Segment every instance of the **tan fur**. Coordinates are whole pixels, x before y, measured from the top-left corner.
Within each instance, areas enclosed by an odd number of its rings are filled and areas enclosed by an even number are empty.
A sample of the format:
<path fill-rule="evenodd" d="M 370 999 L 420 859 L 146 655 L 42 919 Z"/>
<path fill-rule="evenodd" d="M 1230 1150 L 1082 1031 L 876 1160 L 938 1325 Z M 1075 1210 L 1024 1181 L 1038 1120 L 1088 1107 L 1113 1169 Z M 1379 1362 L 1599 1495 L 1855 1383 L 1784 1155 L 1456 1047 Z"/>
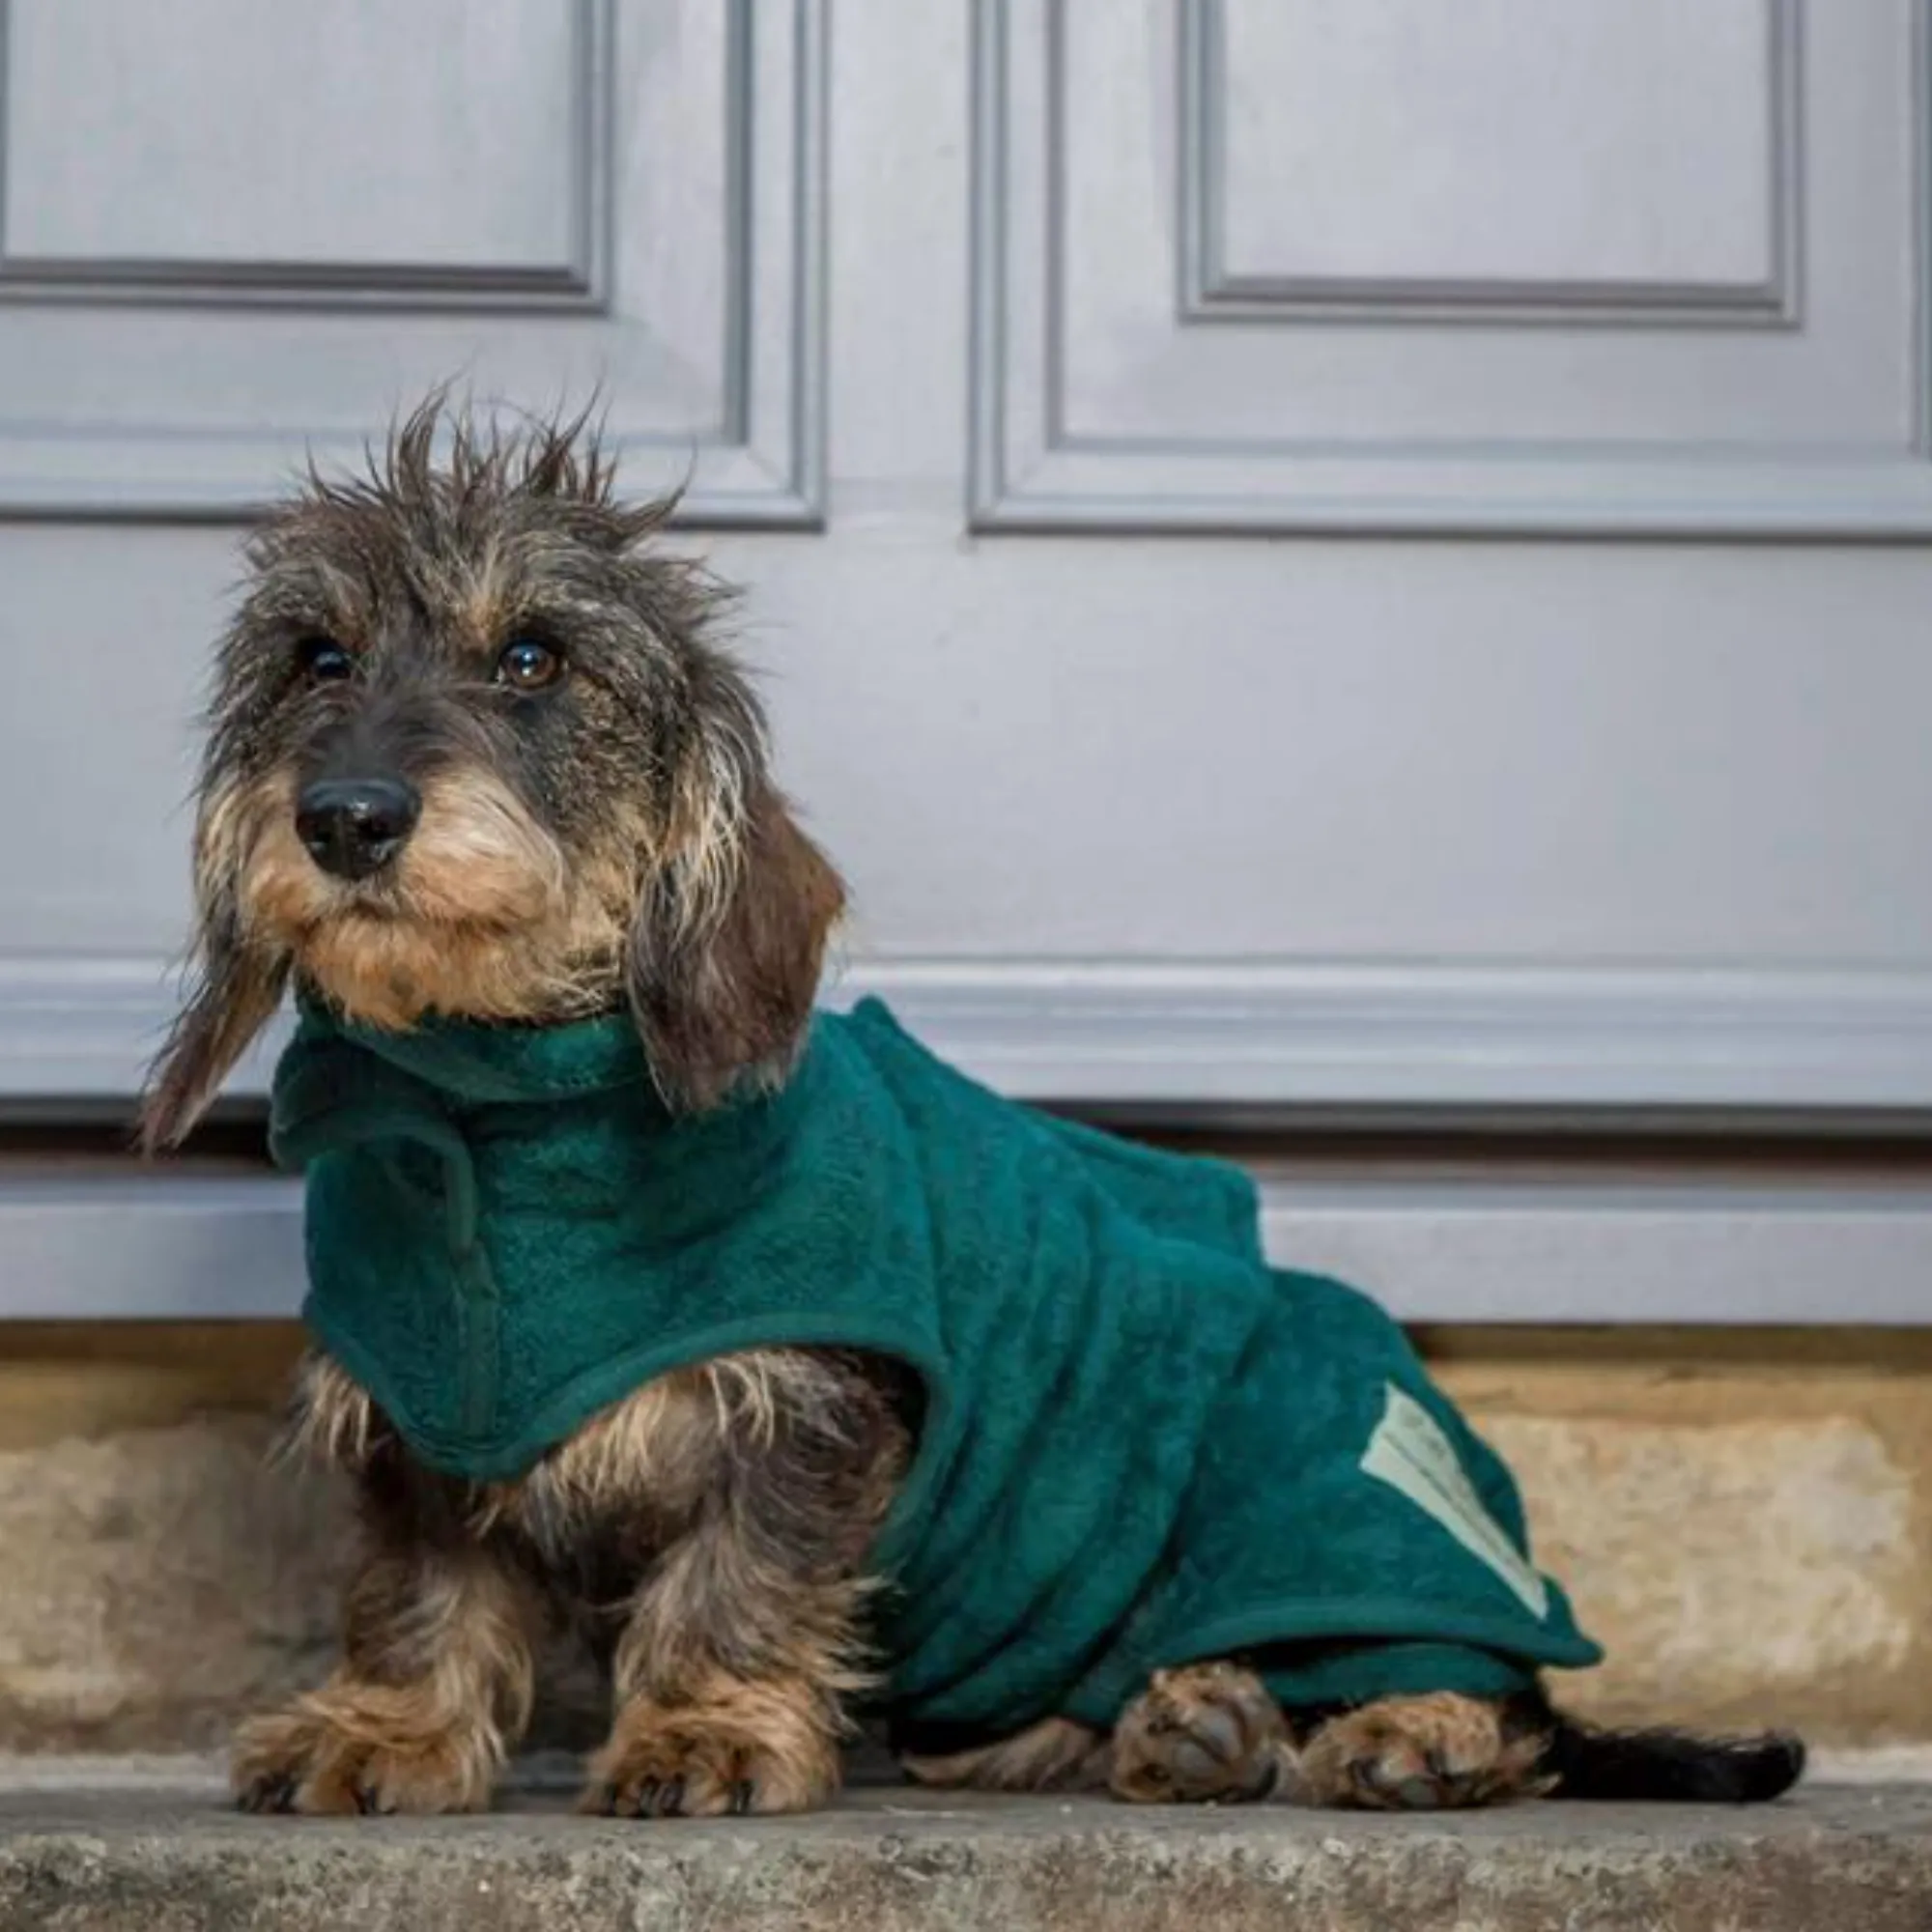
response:
<path fill-rule="evenodd" d="M 635 1697 L 621 1709 L 610 1739 L 593 1760 L 581 1808 L 622 1816 L 794 1812 L 821 1806 L 837 1791 L 839 1778 L 838 1734 L 818 1683 L 804 1677 L 768 1676 L 750 1682 L 716 1674 L 690 1682 L 672 1702 Z"/>
<path fill-rule="evenodd" d="M 1535 1730 L 1511 1737 L 1505 1730 L 1499 1703 L 1449 1692 L 1379 1700 L 1325 1720 L 1297 1750 L 1283 1714 L 1255 1672 L 1224 1660 L 1155 1673 L 1147 1691 L 1123 1713 L 1112 1739 L 1110 1784 L 1116 1795 L 1139 1803 L 1196 1803 L 1265 1798 L 1277 1803 L 1393 1810 L 1464 1807 L 1539 1795 L 1551 1786 L 1536 1774 L 1544 1740 Z"/>
<path fill-rule="evenodd" d="M 464 767 L 430 779 L 422 788 L 422 820 L 403 856 L 398 892 L 412 918 L 440 926 L 474 926 L 511 933 L 554 918 L 571 903 L 570 868 L 554 838 L 540 827 L 513 792 L 488 772 Z"/>
<path fill-rule="evenodd" d="M 586 1803 L 611 1810 L 787 1810 L 822 1801 L 836 1786 L 846 1698 L 869 1685 L 861 1618 L 872 1584 L 859 1566 L 888 1505 L 903 1463 L 902 1451 L 857 1468 L 842 1528 L 829 1539 L 820 1530 L 805 1561 L 768 1494 L 717 1484 L 717 1460 L 709 1460 L 708 1491 L 691 1526 L 654 1566 L 634 1599 L 611 1662 L 617 1712 L 610 1741 L 592 1770 Z M 645 1434 L 636 1398 L 612 1429 L 621 1459 L 604 1455 L 588 1465 L 604 1480 L 674 1458 L 669 1486 L 707 1459 L 692 1456 L 688 1432 L 713 1432 L 760 1455 L 804 1414 L 819 1427 L 830 1415 L 818 1357 L 781 1350 L 696 1373 L 673 1430 Z M 641 1796 L 644 1785 L 682 1779 L 680 1791 Z"/>
<path fill-rule="evenodd" d="M 827 1506 L 804 1491 L 792 1501 L 751 1473 L 767 1464 L 780 1439 L 812 1431 L 823 1458 L 840 1455 L 838 1384 L 824 1357 L 779 1350 L 728 1358 L 664 1379 L 602 1416 L 526 1484 L 512 1507 L 575 1519 L 619 1503 L 688 1515 L 686 1525 L 648 1571 L 632 1601 L 611 1662 L 617 1710 L 611 1737 L 592 1771 L 585 1804 L 626 1813 L 651 1808 L 697 1815 L 722 1809 L 788 1810 L 822 1801 L 836 1786 L 845 1698 L 867 1683 L 861 1615 L 871 1585 L 860 1567 L 903 1466 L 903 1447 L 882 1456 L 850 1442 L 851 1475 L 838 1482 L 839 1517 L 810 1529 L 798 1513 Z"/>
<path fill-rule="evenodd" d="M 549 1520 L 588 1523 L 604 1513 L 648 1498 L 654 1512 L 674 1516 L 695 1506 L 720 1448 L 710 1364 L 658 1378 L 589 1419 L 575 1435 L 516 1482 L 491 1485 L 483 1492 L 479 1526 L 509 1520 L 529 1528 Z"/>
<path fill-rule="evenodd" d="M 224 786 L 204 806 L 197 830 L 197 871 L 206 896 L 223 889 L 233 893 L 242 929 L 252 942 L 285 951 L 338 904 L 329 883 L 299 845 L 295 827 L 295 781 L 292 773 L 279 771 L 247 785 Z"/>
<path fill-rule="evenodd" d="M 660 1561 L 635 1602 L 615 1652 L 612 1674 L 619 1701 L 680 1702 L 693 1694 L 693 1685 L 709 1681 L 720 1651 L 741 1657 L 749 1668 L 814 1684 L 834 1735 L 845 1728 L 837 1714 L 838 1700 L 872 1684 L 858 1616 L 875 1584 L 861 1574 L 805 1576 L 750 1548 L 726 1514 L 685 1536 Z M 721 1632 L 710 1628 L 711 1617 L 732 1612 L 744 1619 L 738 1629 Z"/>
<path fill-rule="evenodd" d="M 1383 1809 L 1461 1808 L 1540 1794 L 1552 1786 L 1535 1776 L 1543 1740 L 1535 1734 L 1508 1738 L 1495 1702 L 1449 1692 L 1383 1699 L 1332 1719 L 1311 1737 L 1299 1757 L 1308 1804 Z"/>
<path fill-rule="evenodd" d="M 225 949 L 218 967 L 202 971 L 198 984 L 178 1016 L 149 1077 L 139 1115 L 139 1144 L 148 1155 L 180 1145 L 217 1096 L 223 1081 L 279 1008 L 287 989 L 288 968 L 285 959 L 237 945 Z"/>
<path fill-rule="evenodd" d="M 477 1810 L 487 1805 L 497 1773 L 529 1720 L 534 1681 L 530 1637 L 534 1610 L 522 1587 L 485 1550 L 376 1552 L 362 1564 L 348 1592 L 344 1663 L 321 1689 L 240 1728 L 231 1754 L 231 1782 L 245 1808 L 325 1813 Z"/>
<path fill-rule="evenodd" d="M 454 586 L 450 604 L 457 626 L 480 658 L 486 659 L 499 649 L 502 640 L 515 626 L 520 614 L 513 593 L 513 565 L 501 540 L 485 536 L 479 553 L 469 559 L 462 581 Z"/>
<path fill-rule="evenodd" d="M 900 1765 L 914 1780 L 930 1787 L 1012 1792 L 1037 1792 L 1099 1789 L 1107 1783 L 1110 1754 L 1107 1734 L 1069 1719 L 1053 1717 L 988 1746 L 943 1755 L 902 1754 Z"/>
<path fill-rule="evenodd" d="M 657 1378 L 591 1417 L 574 1435 L 514 1482 L 478 1486 L 468 1520 L 478 1534 L 510 1522 L 531 1535 L 548 1522 L 584 1522 L 648 1499 L 655 1512 L 672 1517 L 701 1505 L 720 1458 L 735 1441 L 753 1453 L 769 1447 L 786 1409 L 803 1412 L 827 1404 L 837 1392 L 820 1360 L 808 1351 L 774 1350 L 724 1356 Z M 355 1472 L 368 1461 L 379 1425 L 378 1411 L 366 1393 L 328 1355 L 311 1350 L 301 1362 L 282 1452 Z"/>
<path fill-rule="evenodd" d="M 141 1142 L 149 1153 L 179 1143 L 214 1098 L 224 1078 L 280 1005 L 289 972 L 286 951 L 245 931 L 234 886 L 266 815 L 257 788 L 221 781 L 206 789 L 197 821 L 194 871 L 197 917 L 191 991 L 150 1075 L 141 1112 Z"/>
<path fill-rule="evenodd" d="M 1288 1802 L 1304 1796 L 1285 1718 L 1260 1678 L 1253 1671 L 1222 1660 L 1155 1672 L 1145 1691 L 1121 1716 L 1111 1741 L 1108 1784 L 1116 1796 L 1135 1803 L 1205 1803 L 1274 1798 Z"/>
<path fill-rule="evenodd" d="M 590 994 L 573 992 L 594 960 L 607 980 L 616 971 L 625 930 L 622 914 L 573 882 L 560 850 L 508 789 L 485 773 L 460 768 L 424 784 L 421 821 L 391 879 L 373 893 L 333 880 L 316 868 L 296 834 L 291 779 L 285 774 L 222 806 L 224 852 L 240 848 L 238 900 L 245 931 L 287 955 L 348 1014 L 368 1025 L 402 1030 L 431 1011 L 504 1019 L 588 1003 Z"/>
<path fill-rule="evenodd" d="M 781 1410 L 823 1404 L 829 1393 L 823 1369 L 805 1351 L 773 1350 L 720 1358 L 660 1377 L 590 1418 L 576 1434 L 514 1483 L 489 1486 L 482 1493 L 477 1526 L 511 1520 L 534 1535 L 544 1523 L 587 1521 L 645 1501 L 659 1516 L 675 1517 L 696 1510 L 705 1500 L 720 1459 L 737 1448 L 753 1453 L 769 1446 Z"/>
<path fill-rule="evenodd" d="M 306 1458 L 325 1465 L 352 1471 L 360 1469 L 369 1458 L 377 1428 L 376 1408 L 366 1393 L 326 1354 L 311 1350 L 298 1367 L 290 1423 L 277 1452 L 285 1458 Z"/>
<path fill-rule="evenodd" d="M 647 1776 L 684 1776 L 697 1804 L 786 1810 L 824 1796 L 835 1782 L 845 1698 L 868 1683 L 861 1618 L 871 1585 L 859 1567 L 904 1467 L 903 1444 L 887 1456 L 843 1437 L 838 1418 L 850 1396 L 827 1358 L 805 1350 L 766 1350 L 727 1357 L 659 1378 L 599 1414 L 515 1483 L 450 1487 L 450 1514 L 488 1573 L 506 1534 L 563 1563 L 599 1524 L 623 1523 L 660 1549 L 623 1611 L 611 1658 L 616 1719 L 585 1803 L 633 1805 Z M 336 1365 L 315 1355 L 303 1367 L 291 1443 L 353 1471 L 378 1454 L 385 1427 L 366 1397 Z M 383 1586 L 357 1583 L 362 1657 L 403 1649 L 402 1634 L 451 1630 L 460 1654 L 476 1648 L 443 1617 L 416 1604 L 382 1570 Z M 306 1706 L 245 1731 L 238 1756 L 238 1789 L 284 1783 L 291 1751 L 333 1749 L 315 1736 L 324 1716 Z M 851 1474 L 837 1478 L 838 1516 L 827 1516 L 830 1492 L 802 1492 L 794 1503 L 768 1489 L 762 1461 L 803 1431 L 813 1435 L 821 1460 L 850 1453 Z M 366 1728 L 367 1690 L 353 1644 L 344 1679 L 319 1694 Z M 328 1787 L 303 1776 L 281 1798 L 298 1808 L 327 1808 Z M 413 1809 L 427 1783 L 394 1771 L 395 1803 Z M 463 1792 L 474 1792 L 478 1759 L 465 1758 Z M 789 1520 L 792 1509 L 822 1515 L 818 1527 Z M 384 1719 L 400 1724 L 391 1697 L 375 1698 Z M 679 1775 L 662 1771 L 670 1757 L 689 1764 Z"/>
<path fill-rule="evenodd" d="M 660 941 L 668 950 L 707 943 L 724 920 L 743 880 L 746 859 L 745 842 L 751 804 L 744 785 L 750 748 L 734 743 L 729 725 L 716 724 L 681 763 L 674 778 L 670 809 L 663 844 L 663 862 L 677 873 L 677 890 L 670 895 L 671 913 Z"/>
<path fill-rule="evenodd" d="M 205 911 L 230 883 L 245 870 L 255 844 L 267 825 L 277 815 L 288 815 L 292 810 L 293 789 L 285 780 L 277 780 L 266 784 L 215 783 L 204 798 L 196 821 L 194 869 L 197 898 Z"/>

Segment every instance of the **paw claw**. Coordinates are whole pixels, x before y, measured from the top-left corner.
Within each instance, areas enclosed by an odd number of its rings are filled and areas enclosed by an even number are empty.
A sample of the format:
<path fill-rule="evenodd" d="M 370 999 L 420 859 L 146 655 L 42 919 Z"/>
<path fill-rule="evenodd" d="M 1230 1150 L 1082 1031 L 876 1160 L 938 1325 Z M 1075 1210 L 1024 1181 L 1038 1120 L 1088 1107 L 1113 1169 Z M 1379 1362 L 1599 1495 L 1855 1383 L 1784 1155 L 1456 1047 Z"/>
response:
<path fill-rule="evenodd" d="M 297 1786 L 294 1776 L 283 1775 L 259 1779 L 237 1796 L 237 1807 L 243 1812 L 260 1815 L 288 1812 L 293 1809 Z"/>
<path fill-rule="evenodd" d="M 1246 1753 L 1249 1747 L 1240 1713 L 1233 1707 L 1209 1705 L 1198 1712 L 1188 1739 L 1196 1753 L 1209 1765 L 1224 1768 L 1235 1763 Z"/>

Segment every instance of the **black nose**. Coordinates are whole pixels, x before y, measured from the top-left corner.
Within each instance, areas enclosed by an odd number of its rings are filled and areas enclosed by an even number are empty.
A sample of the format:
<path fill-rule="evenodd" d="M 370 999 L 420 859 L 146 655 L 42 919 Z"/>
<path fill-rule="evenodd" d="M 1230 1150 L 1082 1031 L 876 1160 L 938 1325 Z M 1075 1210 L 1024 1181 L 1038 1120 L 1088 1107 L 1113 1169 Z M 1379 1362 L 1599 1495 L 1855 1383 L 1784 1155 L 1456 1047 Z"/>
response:
<path fill-rule="evenodd" d="M 399 779 L 321 780 L 302 788 L 297 802 L 297 828 L 302 843 L 322 869 L 344 879 L 366 879 L 392 861 L 418 820 L 422 801 L 414 788 Z"/>

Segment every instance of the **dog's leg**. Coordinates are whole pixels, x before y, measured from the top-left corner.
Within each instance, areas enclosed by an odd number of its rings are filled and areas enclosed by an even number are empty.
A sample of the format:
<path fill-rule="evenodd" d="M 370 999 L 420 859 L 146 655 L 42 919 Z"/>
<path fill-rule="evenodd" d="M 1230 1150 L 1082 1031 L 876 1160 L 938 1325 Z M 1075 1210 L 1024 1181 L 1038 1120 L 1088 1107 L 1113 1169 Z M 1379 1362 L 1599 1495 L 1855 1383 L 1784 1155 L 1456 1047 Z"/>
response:
<path fill-rule="evenodd" d="M 669 1548 L 637 1597 L 612 1661 L 616 1712 L 611 1735 L 591 1765 L 582 1808 L 624 1816 L 687 1816 L 804 1810 L 824 1803 L 838 1787 L 843 1719 L 840 1696 L 860 1684 L 856 1618 L 863 1587 L 806 1549 L 785 1552 L 781 1544 L 799 1527 L 724 1508 Z"/>
<path fill-rule="evenodd" d="M 1463 1808 L 1538 1795 L 1553 1782 L 1543 1771 L 1548 1738 L 1547 1728 L 1514 1722 L 1509 1702 L 1440 1692 L 1382 1699 L 1329 1718 L 1309 1736 L 1299 1758 L 1307 1804 L 1382 1809 Z"/>
<path fill-rule="evenodd" d="M 1027 1792 L 1080 1790 L 1103 1787 L 1107 1780 L 1108 1747 L 1105 1736 L 1091 1726 L 1053 1717 L 988 1745 L 942 1755 L 901 1754 L 900 1763 L 911 1778 L 922 1784 L 937 1788 Z"/>
<path fill-rule="evenodd" d="M 591 1764 L 583 1808 L 626 1817 L 799 1811 L 825 1803 L 838 1788 L 845 1695 L 866 1684 L 860 1615 L 868 1585 L 858 1570 L 904 1463 L 905 1438 L 881 1391 L 850 1364 L 799 1351 L 740 1357 L 728 1378 L 721 1369 L 711 1399 L 684 1408 L 691 1422 L 676 1446 L 662 1427 L 650 1442 L 650 1467 L 682 1467 L 695 1499 L 687 1518 L 663 1545 L 632 1600 L 611 1660 L 616 1709 L 611 1736 Z"/>
<path fill-rule="evenodd" d="M 237 1801 L 245 1810 L 327 1813 L 469 1811 L 484 1808 L 503 1759 L 527 1721 L 533 1689 L 526 1603 L 522 1585 L 481 1546 L 418 1547 L 393 1545 L 373 1549 L 349 1586 L 343 1664 L 321 1689 L 242 1725 L 232 1747 L 231 1777 Z"/>

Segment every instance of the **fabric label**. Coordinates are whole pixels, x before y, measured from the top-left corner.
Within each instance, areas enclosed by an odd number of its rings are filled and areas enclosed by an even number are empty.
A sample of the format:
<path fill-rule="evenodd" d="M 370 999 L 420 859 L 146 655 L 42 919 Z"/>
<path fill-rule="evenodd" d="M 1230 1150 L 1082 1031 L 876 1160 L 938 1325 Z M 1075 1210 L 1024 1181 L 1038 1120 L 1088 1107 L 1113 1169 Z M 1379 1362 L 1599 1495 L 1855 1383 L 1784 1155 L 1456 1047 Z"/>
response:
<path fill-rule="evenodd" d="M 1426 1408 L 1406 1391 L 1390 1381 L 1383 1415 L 1358 1465 L 1365 1473 L 1390 1486 L 1436 1520 L 1464 1548 L 1498 1576 L 1540 1622 L 1546 1617 L 1549 1601 L 1547 1581 L 1524 1558 L 1483 1503 L 1446 1434 Z"/>

